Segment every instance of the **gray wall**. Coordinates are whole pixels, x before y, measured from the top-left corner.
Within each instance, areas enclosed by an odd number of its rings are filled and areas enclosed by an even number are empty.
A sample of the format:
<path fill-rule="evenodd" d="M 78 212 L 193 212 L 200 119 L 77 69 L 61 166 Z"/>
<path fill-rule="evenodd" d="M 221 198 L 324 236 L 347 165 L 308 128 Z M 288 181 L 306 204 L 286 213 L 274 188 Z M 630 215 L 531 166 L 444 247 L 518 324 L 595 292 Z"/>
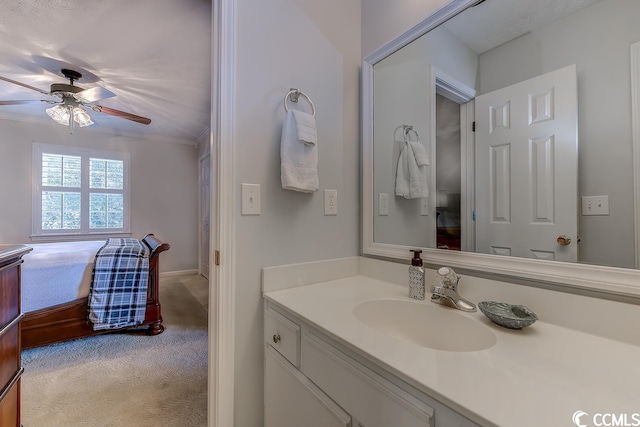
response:
<path fill-rule="evenodd" d="M 362 52 L 365 57 L 402 34 L 412 27 L 416 25 L 451 1 L 452 0 L 424 0 L 420 1 L 412 0 L 362 0 Z"/>
<path fill-rule="evenodd" d="M 180 144 L 110 136 L 87 129 L 79 129 L 69 135 L 69 128 L 54 123 L 50 126 L 4 120 L 0 120 L 0 203 L 0 243 L 31 243 L 30 237 L 32 230 L 32 142 L 131 152 L 131 236 L 140 238 L 149 233 L 153 233 L 171 245 L 171 249 L 161 255 L 160 266 L 161 272 L 197 269 L 197 215 L 198 175 L 197 151 L 195 145 Z"/>
<path fill-rule="evenodd" d="M 360 251 L 359 135 L 360 21 L 360 0 L 247 0 L 236 3 L 237 23 L 235 122 L 234 148 L 235 152 L 236 219 L 235 240 L 236 277 L 235 386 L 235 426 L 250 427 L 262 425 L 263 389 L 263 316 L 261 292 L 261 268 L 270 266 L 358 255 Z M 280 180 L 280 138 L 284 116 L 283 97 L 293 86 L 302 90 L 316 103 L 317 115 L 320 191 L 312 194 L 282 190 Z M 261 184 L 261 216 L 240 216 L 240 183 Z M 338 216 L 324 216 L 323 189 L 336 189 L 338 193 Z M 301 99 L 300 107 L 305 108 L 305 101 Z"/>

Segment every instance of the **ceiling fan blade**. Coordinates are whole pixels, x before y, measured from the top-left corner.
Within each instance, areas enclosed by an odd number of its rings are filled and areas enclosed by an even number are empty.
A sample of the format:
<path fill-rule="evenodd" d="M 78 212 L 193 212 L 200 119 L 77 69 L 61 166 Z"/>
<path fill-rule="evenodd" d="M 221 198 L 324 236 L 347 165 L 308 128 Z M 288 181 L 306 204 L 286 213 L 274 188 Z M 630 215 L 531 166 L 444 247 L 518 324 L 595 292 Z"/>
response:
<path fill-rule="evenodd" d="M 114 109 L 97 105 L 92 105 L 91 107 L 94 111 L 99 112 L 133 121 L 143 124 L 147 125 L 151 123 L 151 119 L 129 113 Z"/>
<path fill-rule="evenodd" d="M 46 95 L 50 95 L 50 93 L 42 90 L 33 86 L 28 85 L 5 77 L 0 76 L 0 80 L 6 81 L 29 89 L 33 90 Z"/>
<path fill-rule="evenodd" d="M 73 95 L 82 102 L 87 103 L 92 103 L 98 101 L 116 96 L 116 94 L 100 86 L 97 86 L 92 88 L 84 90 Z"/>
<path fill-rule="evenodd" d="M 28 104 L 45 102 L 49 102 L 50 101 L 38 100 L 8 100 L 6 101 L 0 101 L 0 105 L 13 105 Z"/>

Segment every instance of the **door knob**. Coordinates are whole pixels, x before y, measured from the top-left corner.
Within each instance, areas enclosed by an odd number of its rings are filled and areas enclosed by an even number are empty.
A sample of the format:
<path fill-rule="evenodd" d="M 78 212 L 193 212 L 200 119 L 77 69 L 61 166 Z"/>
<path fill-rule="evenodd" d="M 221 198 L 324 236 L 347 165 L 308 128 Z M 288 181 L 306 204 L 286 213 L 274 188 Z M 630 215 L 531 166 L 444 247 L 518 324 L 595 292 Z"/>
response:
<path fill-rule="evenodd" d="M 558 245 L 566 246 L 571 244 L 571 238 L 565 235 L 561 235 L 556 238 Z"/>

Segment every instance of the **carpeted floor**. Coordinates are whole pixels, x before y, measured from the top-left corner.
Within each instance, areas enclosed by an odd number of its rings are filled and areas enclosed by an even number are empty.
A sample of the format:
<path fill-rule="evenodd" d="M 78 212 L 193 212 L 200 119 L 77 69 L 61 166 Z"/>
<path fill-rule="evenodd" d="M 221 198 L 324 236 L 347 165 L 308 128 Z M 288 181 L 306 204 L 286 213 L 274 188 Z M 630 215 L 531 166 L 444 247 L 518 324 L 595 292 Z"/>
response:
<path fill-rule="evenodd" d="M 21 420 L 24 427 L 107 427 L 134 426 L 138 427 L 207 426 L 207 311 L 208 281 L 197 275 L 166 277 L 160 279 L 160 294 L 165 330 L 162 334 L 150 337 L 138 332 L 108 334 L 22 351 L 22 359 L 25 370 L 21 382 Z"/>

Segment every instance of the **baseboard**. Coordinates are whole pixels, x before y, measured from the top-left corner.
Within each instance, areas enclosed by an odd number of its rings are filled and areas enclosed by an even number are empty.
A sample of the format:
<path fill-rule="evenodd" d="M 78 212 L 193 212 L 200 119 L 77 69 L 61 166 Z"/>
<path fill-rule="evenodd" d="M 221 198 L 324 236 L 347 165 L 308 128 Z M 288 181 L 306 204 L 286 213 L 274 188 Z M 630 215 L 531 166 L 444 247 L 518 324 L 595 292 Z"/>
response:
<path fill-rule="evenodd" d="M 197 269 L 191 269 L 187 270 L 173 271 L 166 272 L 162 272 L 158 275 L 161 277 L 168 277 L 184 275 L 188 275 L 199 274 L 199 270 Z"/>

